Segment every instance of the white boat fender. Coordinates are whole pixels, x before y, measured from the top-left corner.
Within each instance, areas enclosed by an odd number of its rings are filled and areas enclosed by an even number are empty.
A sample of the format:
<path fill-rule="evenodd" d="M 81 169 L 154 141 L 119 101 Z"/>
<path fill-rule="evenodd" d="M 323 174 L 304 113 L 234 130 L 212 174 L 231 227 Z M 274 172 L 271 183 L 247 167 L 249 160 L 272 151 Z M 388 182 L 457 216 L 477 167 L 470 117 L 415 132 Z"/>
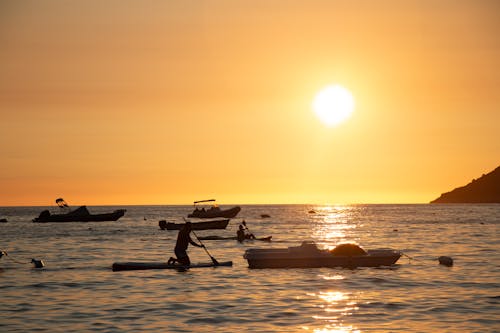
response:
<path fill-rule="evenodd" d="M 445 256 L 441 256 L 438 258 L 439 264 L 450 267 L 451 266 L 453 266 L 453 259 L 451 257 Z"/>
<path fill-rule="evenodd" d="M 32 259 L 31 262 L 33 263 L 35 268 L 43 268 L 44 266 L 44 262 L 42 260 Z"/>

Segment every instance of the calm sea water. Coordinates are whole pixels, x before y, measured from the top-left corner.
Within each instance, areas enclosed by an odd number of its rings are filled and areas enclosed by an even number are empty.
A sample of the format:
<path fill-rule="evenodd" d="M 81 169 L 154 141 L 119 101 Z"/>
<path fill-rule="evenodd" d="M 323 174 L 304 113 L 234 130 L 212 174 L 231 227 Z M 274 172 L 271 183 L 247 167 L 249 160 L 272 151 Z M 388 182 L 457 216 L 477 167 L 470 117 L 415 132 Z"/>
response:
<path fill-rule="evenodd" d="M 87 207 L 93 214 L 126 207 L 127 214 L 117 222 L 63 223 L 36 224 L 30 221 L 47 207 L 0 207 L 0 218 L 7 218 L 9 223 L 0 223 L 0 248 L 10 254 L 0 259 L 0 332 L 336 332 L 500 332 L 500 205 L 363 205 L 330 207 L 297 205 L 244 205 L 237 219 L 233 219 L 226 230 L 198 231 L 198 235 L 234 236 L 240 220 L 245 219 L 251 231 L 258 236 L 273 236 L 273 243 L 257 242 L 240 244 L 235 241 L 204 241 L 208 251 L 219 261 L 233 260 L 234 267 L 202 268 L 185 271 L 163 270 L 111 272 L 111 264 L 116 261 L 164 261 L 172 254 L 177 232 L 159 230 L 159 219 L 179 220 L 191 210 L 190 206 Z M 249 269 L 242 255 L 247 248 L 285 247 L 298 245 L 304 240 L 313 240 L 324 247 L 332 247 L 341 242 L 356 242 L 366 249 L 390 247 L 401 250 L 413 260 L 402 257 L 393 268 L 331 269 Z M 210 262 L 203 249 L 190 247 L 189 253 L 193 262 Z M 452 268 L 439 265 L 436 258 L 442 255 L 452 256 L 456 262 Z M 29 262 L 31 258 L 42 259 L 46 266 L 36 270 Z M 261 219 L 260 214 L 269 214 L 271 218 Z M 317 214 L 308 214 L 312 208 Z"/>

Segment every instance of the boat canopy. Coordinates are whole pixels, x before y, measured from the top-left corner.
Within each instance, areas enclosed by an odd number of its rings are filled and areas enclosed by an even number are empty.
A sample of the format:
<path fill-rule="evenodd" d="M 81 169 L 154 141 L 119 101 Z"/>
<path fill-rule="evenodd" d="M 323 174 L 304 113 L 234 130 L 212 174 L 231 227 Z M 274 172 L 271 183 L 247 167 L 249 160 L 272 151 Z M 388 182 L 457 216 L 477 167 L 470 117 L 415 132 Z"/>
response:
<path fill-rule="evenodd" d="M 63 198 L 57 198 L 55 201 L 57 205 L 61 208 L 66 208 L 70 207 L 68 205 Z"/>
<path fill-rule="evenodd" d="M 199 203 L 210 202 L 214 202 L 217 200 L 213 199 L 208 199 L 206 200 L 194 201 L 194 203 L 195 205 Z"/>

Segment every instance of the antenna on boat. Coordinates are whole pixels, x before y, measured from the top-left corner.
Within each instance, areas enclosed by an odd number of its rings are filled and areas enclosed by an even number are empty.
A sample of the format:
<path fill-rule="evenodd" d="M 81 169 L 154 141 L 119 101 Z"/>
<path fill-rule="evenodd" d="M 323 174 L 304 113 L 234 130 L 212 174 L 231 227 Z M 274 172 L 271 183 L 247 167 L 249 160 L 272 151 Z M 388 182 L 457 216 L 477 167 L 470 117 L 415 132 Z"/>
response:
<path fill-rule="evenodd" d="M 63 198 L 57 198 L 55 201 L 58 206 L 62 209 L 69 208 L 69 206 L 65 201 Z"/>

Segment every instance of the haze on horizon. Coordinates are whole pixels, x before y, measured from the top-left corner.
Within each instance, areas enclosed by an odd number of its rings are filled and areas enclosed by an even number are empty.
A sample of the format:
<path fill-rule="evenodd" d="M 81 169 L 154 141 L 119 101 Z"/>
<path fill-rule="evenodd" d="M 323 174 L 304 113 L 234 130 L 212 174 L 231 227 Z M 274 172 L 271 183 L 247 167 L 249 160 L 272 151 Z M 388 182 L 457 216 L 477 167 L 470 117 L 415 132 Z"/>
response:
<path fill-rule="evenodd" d="M 220 203 L 425 203 L 498 167 L 500 154 L 500 2 L 492 1 L 193 1 L 23 1 L 5 0 L 0 3 L 0 205 L 52 205 L 56 197 L 63 197 L 71 204 L 188 204 L 197 199 L 217 198 Z M 314 96 L 326 86 L 338 83 L 352 92 L 356 108 L 348 120 L 332 128 L 321 123 L 311 110 Z"/>

